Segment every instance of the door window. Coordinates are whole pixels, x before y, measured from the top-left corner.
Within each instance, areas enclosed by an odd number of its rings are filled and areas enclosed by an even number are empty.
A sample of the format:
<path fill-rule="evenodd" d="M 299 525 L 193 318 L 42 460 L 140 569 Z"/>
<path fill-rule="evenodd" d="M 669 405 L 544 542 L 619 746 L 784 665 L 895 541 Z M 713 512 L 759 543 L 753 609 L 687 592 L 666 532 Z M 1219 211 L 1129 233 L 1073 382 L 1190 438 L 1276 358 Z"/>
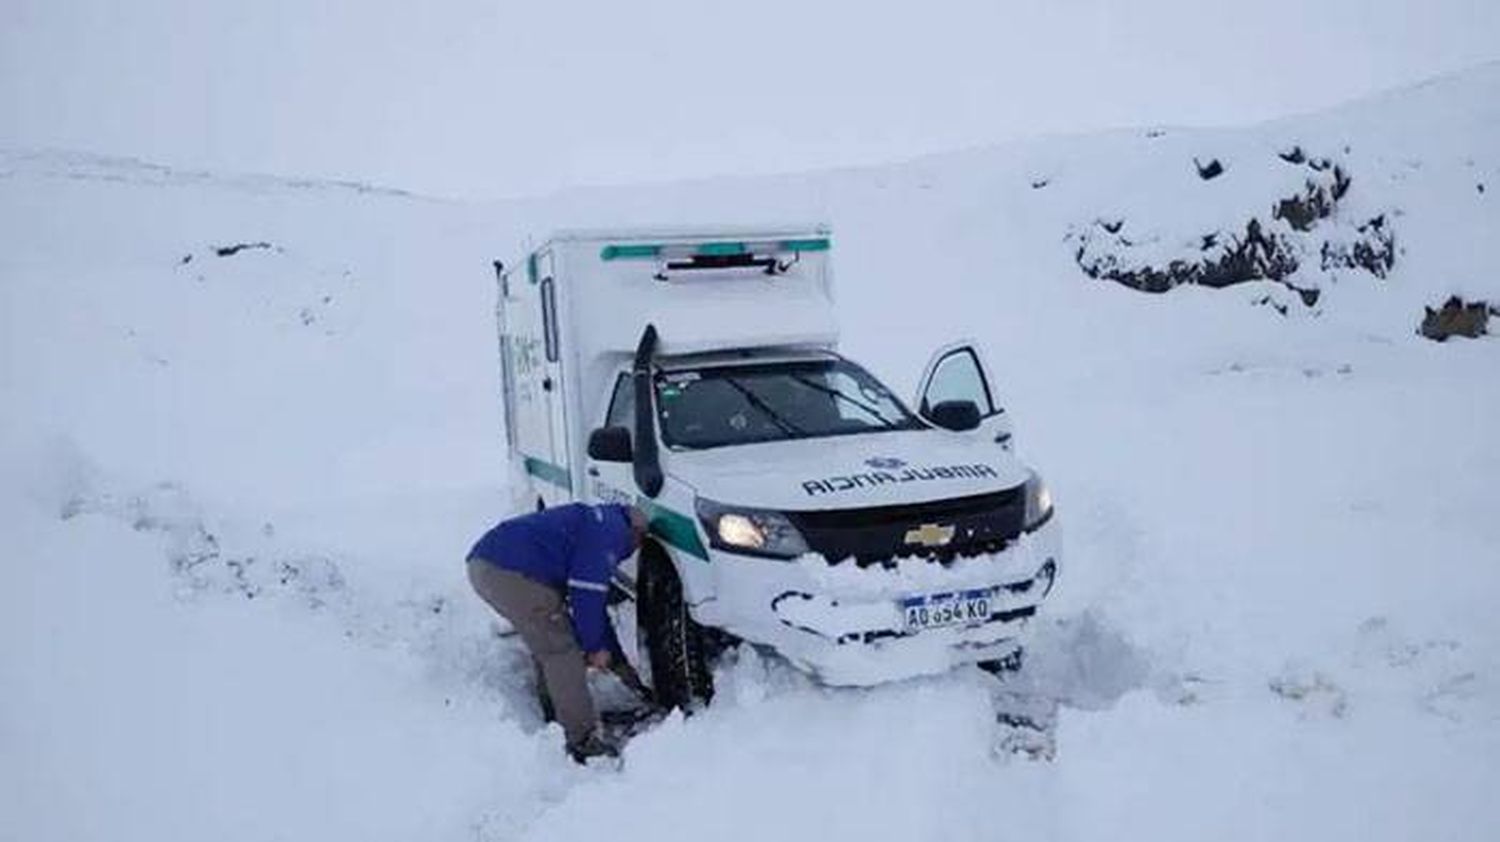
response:
<path fill-rule="evenodd" d="M 977 358 L 971 348 L 963 347 L 952 351 L 941 358 L 933 369 L 929 384 L 923 395 L 921 411 L 925 415 L 930 412 L 932 406 L 945 401 L 970 401 L 976 404 L 982 417 L 995 414 L 995 407 L 984 375 Z"/>

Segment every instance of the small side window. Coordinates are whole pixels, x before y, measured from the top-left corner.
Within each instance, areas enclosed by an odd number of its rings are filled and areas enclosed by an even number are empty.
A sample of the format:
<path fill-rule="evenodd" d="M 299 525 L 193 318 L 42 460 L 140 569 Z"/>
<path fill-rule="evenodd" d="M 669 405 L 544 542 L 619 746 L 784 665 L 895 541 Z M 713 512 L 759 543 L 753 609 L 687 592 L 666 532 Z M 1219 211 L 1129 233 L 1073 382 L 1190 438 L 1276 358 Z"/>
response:
<path fill-rule="evenodd" d="M 499 260 L 493 260 L 492 264 L 495 271 L 501 299 L 510 299 L 510 294 L 508 272 L 505 270 L 503 262 Z"/>
<path fill-rule="evenodd" d="M 981 415 L 986 417 L 995 413 L 994 403 L 978 360 L 970 348 L 964 347 L 952 351 L 940 359 L 933 369 L 928 387 L 923 395 L 921 411 L 925 416 L 935 404 L 950 400 L 971 401 L 977 405 Z"/>
<path fill-rule="evenodd" d="M 543 313 L 543 328 L 546 360 L 550 362 L 557 362 L 559 358 L 556 311 L 555 288 L 554 280 L 550 277 L 543 280 L 540 288 Z"/>
<path fill-rule="evenodd" d="M 499 340 L 502 374 L 502 388 L 503 412 L 507 445 L 512 451 L 517 447 L 515 424 L 515 391 L 517 387 L 510 337 L 502 334 Z"/>
<path fill-rule="evenodd" d="M 620 373 L 614 388 L 606 418 L 605 425 L 624 427 L 631 431 L 632 439 L 634 434 L 635 402 L 635 393 L 633 379 L 630 373 Z"/>

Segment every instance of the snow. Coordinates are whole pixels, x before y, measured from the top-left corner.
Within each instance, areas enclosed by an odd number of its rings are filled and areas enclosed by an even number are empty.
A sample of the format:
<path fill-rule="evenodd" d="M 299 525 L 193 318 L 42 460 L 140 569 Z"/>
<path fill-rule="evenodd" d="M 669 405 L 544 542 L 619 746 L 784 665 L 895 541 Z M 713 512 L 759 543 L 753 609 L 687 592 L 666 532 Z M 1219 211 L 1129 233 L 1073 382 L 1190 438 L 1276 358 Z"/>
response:
<path fill-rule="evenodd" d="M 5 669 L 8 772 L 0 828 L 6 838 L 185 838 L 209 831 L 225 839 L 267 839 L 287 834 L 343 838 L 413 838 L 425 832 L 450 837 L 466 832 L 466 819 L 449 808 L 458 801 L 480 810 L 489 792 L 523 783 L 488 761 L 489 748 L 511 735 L 481 709 L 452 709 L 423 674 L 420 662 L 398 650 L 351 645 L 336 627 L 285 609 L 242 601 L 182 604 L 162 589 L 161 577 L 141 575 L 161 568 L 161 550 L 149 535 L 133 534 L 119 524 L 86 515 L 77 522 L 36 518 L 11 534 L 27 548 L 27 563 L 7 579 L 6 639 L 27 641 L 25 648 L 8 647 Z M 399 814 L 367 807 L 399 790 L 405 803 Z"/>
<path fill-rule="evenodd" d="M 190 174 L 86 155 L 0 152 L 0 505 L 9 552 L 0 577 L 0 839 L 575 839 L 950 838 L 1490 839 L 1500 819 L 1492 794 L 1500 778 L 1500 533 L 1492 491 L 1500 469 L 1500 345 L 1493 338 L 1432 344 L 1414 334 L 1422 310 L 1455 293 L 1500 298 L 1488 248 L 1500 226 L 1500 66 L 1326 113 L 1227 132 L 1128 132 L 1030 142 L 880 168 L 574 192 L 519 202 L 461 205 L 342 185 Z M 1048 478 L 1066 536 L 1065 567 L 1016 687 L 1060 700 L 1056 759 L 1037 763 L 994 751 L 988 678 L 972 670 L 867 689 L 823 689 L 772 657 L 745 649 L 720 666 L 718 698 L 701 716 L 671 720 L 631 744 L 622 773 L 572 767 L 530 703 L 526 657 L 467 590 L 461 563 L 471 541 L 507 510 L 489 261 L 552 226 L 654 224 L 829 218 L 844 351 L 908 394 L 932 348 L 964 334 L 983 340 L 1023 456 Z M 1068 234 L 1112 213 L 1162 233 L 1163 244 L 1268 211 L 1290 184 L 1274 152 L 1295 145 L 1348 162 L 1351 219 L 1388 211 L 1402 251 L 1387 279 L 1356 271 L 1318 272 L 1319 305 L 1262 306 L 1269 284 L 1145 294 L 1083 275 Z M 1224 160 L 1225 176 L 1199 180 L 1192 157 Z M 220 258 L 217 247 L 266 242 Z"/>
<path fill-rule="evenodd" d="M 922 592 L 944 593 L 995 584 L 997 575 L 1009 581 L 1026 581 L 1035 575 L 1041 559 L 1031 549 L 1031 536 L 1023 535 L 1010 545 L 1014 549 L 1004 552 L 957 559 L 946 565 L 934 565 L 915 558 L 900 559 L 889 565 L 862 568 L 851 562 L 830 565 L 824 557 L 811 552 L 793 560 L 807 577 L 818 586 L 864 601 L 891 600 L 906 594 Z M 894 609 L 895 603 L 890 601 L 886 607 Z"/>
<path fill-rule="evenodd" d="M 1415 11 L 1410 0 L 1257 0 L 1136 0 L 1125 14 L 1113 0 L 997 4 L 983 0 L 938 0 L 916 7 L 845 0 L 766 0 L 728 6 L 688 0 L 579 4 L 434 0 L 417 9 L 399 0 L 263 0 L 253 6 L 185 0 L 137 0 L 124 9 L 116 0 L 8 0 L 0 37 L 0 144 L 95 149 L 202 168 L 324 176 L 354 174 L 428 192 L 473 197 L 516 196 L 571 184 L 635 182 L 734 172 L 781 172 L 886 160 L 1017 137 L 1176 120 L 1198 125 L 1227 125 L 1323 107 L 1369 92 L 1494 59 L 1500 35 L 1500 6 L 1485 0 L 1429 0 Z"/>

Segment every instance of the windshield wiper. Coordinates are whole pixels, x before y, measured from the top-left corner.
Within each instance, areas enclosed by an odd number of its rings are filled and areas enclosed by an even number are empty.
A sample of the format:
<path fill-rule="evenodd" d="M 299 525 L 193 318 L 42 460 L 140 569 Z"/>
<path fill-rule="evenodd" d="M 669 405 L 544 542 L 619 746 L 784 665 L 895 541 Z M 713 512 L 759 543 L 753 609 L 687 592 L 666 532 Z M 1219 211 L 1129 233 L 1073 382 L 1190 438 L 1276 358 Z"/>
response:
<path fill-rule="evenodd" d="M 898 427 L 897 423 L 886 417 L 875 408 L 858 400 L 839 390 L 813 381 L 802 375 L 790 375 L 790 379 L 816 391 L 833 396 L 867 413 L 888 428 L 894 429 Z"/>
<path fill-rule="evenodd" d="M 723 377 L 723 381 L 742 394 L 748 403 L 760 411 L 779 428 L 790 436 L 799 437 L 806 436 L 807 432 L 793 424 L 778 413 L 772 408 L 758 395 L 735 379 L 730 377 Z"/>

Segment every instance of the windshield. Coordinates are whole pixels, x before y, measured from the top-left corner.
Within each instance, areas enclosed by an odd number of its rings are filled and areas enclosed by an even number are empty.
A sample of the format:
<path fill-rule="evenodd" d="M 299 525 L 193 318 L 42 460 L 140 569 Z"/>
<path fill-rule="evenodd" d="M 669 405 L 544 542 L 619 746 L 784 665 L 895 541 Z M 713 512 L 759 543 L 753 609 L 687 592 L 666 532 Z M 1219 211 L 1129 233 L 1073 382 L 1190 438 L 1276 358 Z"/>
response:
<path fill-rule="evenodd" d="M 657 405 L 663 441 L 672 450 L 701 449 L 738 444 L 924 428 L 922 424 L 879 382 L 861 368 L 843 359 L 707 368 L 658 374 L 655 381 Z"/>

